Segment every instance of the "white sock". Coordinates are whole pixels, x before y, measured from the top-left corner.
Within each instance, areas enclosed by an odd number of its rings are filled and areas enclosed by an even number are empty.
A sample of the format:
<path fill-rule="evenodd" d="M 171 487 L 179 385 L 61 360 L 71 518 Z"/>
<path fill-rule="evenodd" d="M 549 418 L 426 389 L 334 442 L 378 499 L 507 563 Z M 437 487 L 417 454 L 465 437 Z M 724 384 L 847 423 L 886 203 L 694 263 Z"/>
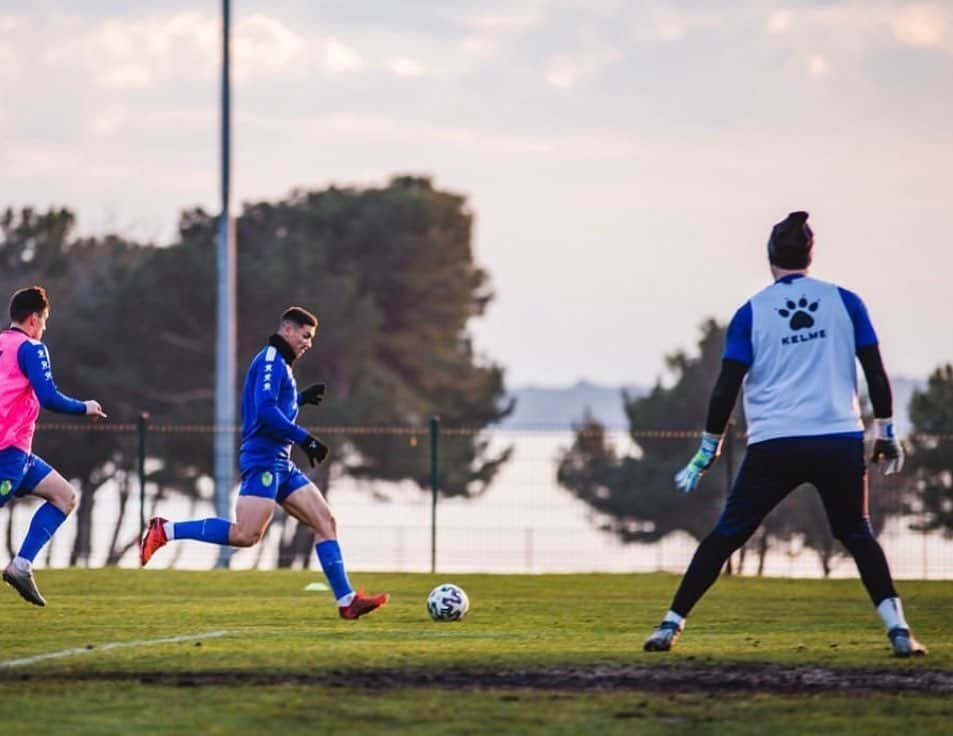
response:
<path fill-rule="evenodd" d="M 14 557 L 12 562 L 13 566 L 18 570 L 23 572 L 27 572 L 31 571 L 32 567 L 32 563 L 28 560 L 18 555 Z"/>
<path fill-rule="evenodd" d="M 877 611 L 888 631 L 896 627 L 901 627 L 910 630 L 904 615 L 900 597 L 891 597 L 883 600 L 877 607 Z"/>
<path fill-rule="evenodd" d="M 678 626 L 679 630 L 683 630 L 685 625 L 685 617 L 682 616 L 671 610 L 669 610 L 663 619 L 663 623 L 666 622 L 670 622 L 674 623 Z"/>
<path fill-rule="evenodd" d="M 345 607 L 349 605 L 353 600 L 356 594 L 352 590 L 352 592 L 345 595 L 337 599 L 337 605 L 340 607 Z"/>
<path fill-rule="evenodd" d="M 168 541 L 174 539 L 174 522 L 168 521 L 163 524 L 163 529 Z"/>

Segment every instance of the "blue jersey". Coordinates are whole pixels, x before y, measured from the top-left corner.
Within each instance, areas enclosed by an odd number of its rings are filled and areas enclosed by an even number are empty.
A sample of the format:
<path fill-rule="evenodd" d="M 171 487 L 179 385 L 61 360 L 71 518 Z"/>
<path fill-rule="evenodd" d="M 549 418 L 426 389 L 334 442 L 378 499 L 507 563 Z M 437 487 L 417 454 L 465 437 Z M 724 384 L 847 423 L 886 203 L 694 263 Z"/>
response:
<path fill-rule="evenodd" d="M 724 357 L 745 363 L 749 368 L 744 380 L 744 404 L 750 444 L 776 438 L 851 434 L 861 438 L 863 429 L 858 397 L 855 355 L 858 348 L 877 343 L 877 338 L 863 303 L 857 295 L 830 283 L 799 275 L 792 275 L 779 280 L 754 296 L 737 311 L 728 328 Z"/>
<path fill-rule="evenodd" d="M 44 344 L 37 340 L 27 340 L 20 347 L 17 353 L 18 365 L 31 384 L 42 407 L 50 411 L 66 414 L 81 415 L 86 414 L 86 406 L 83 402 L 65 395 L 59 391 L 54 381 L 52 373 L 52 365 L 48 350 Z"/>
<path fill-rule="evenodd" d="M 277 463 L 290 461 L 291 443 L 302 441 L 308 437 L 308 433 L 294 423 L 297 416 L 300 399 L 290 365 L 273 345 L 269 345 L 256 355 L 249 367 L 243 388 L 242 407 L 242 438 L 239 460 L 240 472 L 259 467 L 272 467 Z"/>

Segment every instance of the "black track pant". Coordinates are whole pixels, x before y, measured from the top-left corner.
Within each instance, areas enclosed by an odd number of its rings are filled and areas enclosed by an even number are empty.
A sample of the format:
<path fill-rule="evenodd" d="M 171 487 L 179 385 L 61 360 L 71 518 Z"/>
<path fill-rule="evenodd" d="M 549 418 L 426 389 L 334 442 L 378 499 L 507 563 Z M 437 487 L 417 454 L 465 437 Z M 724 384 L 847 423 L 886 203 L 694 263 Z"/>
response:
<path fill-rule="evenodd" d="M 853 556 L 863 583 L 875 606 L 885 599 L 896 595 L 889 567 L 882 549 L 873 534 L 869 519 L 866 470 L 862 440 L 851 436 L 824 436 L 776 439 L 754 444 L 749 447 L 722 514 L 713 531 L 700 543 L 675 595 L 671 609 L 685 617 L 716 579 L 729 556 L 746 542 L 767 514 L 795 488 L 806 483 L 813 485 L 820 494 L 833 534 Z"/>

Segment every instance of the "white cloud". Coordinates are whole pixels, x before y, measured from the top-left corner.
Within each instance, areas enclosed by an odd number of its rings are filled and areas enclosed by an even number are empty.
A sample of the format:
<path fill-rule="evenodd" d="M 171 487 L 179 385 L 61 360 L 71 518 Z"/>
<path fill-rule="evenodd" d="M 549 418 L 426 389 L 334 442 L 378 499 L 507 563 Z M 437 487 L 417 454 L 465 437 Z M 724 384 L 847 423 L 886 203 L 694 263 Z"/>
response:
<path fill-rule="evenodd" d="M 545 76 L 547 83 L 551 86 L 558 89 L 571 89 L 580 84 L 596 78 L 609 67 L 621 60 L 623 56 L 619 50 L 611 46 L 588 43 L 583 50 L 573 53 L 564 53 L 551 56 L 548 61 Z"/>
<path fill-rule="evenodd" d="M 794 23 L 794 13 L 789 9 L 780 9 L 772 13 L 767 20 L 765 27 L 768 32 L 774 34 L 782 34 L 792 30 Z"/>
<path fill-rule="evenodd" d="M 17 17 L 0 15 L 0 79 L 18 77 L 20 73 L 18 56 L 15 52 L 15 41 L 14 34 L 24 23 Z"/>
<path fill-rule="evenodd" d="M 0 15 L 0 33 L 11 33 L 19 28 L 23 25 L 23 20 L 17 16 L 7 15 Z"/>
<path fill-rule="evenodd" d="M 91 128 L 92 132 L 98 135 L 110 135 L 116 132 L 119 128 L 123 126 L 127 118 L 127 112 L 125 106 L 118 104 L 112 104 L 95 116 L 91 122 Z"/>
<path fill-rule="evenodd" d="M 194 13 L 181 13 L 167 18 L 143 18 L 111 20 L 81 38 L 83 49 L 83 63 L 95 73 L 98 83 L 107 87 L 137 87 L 150 86 L 168 78 L 211 78 L 217 69 L 219 23 L 213 15 Z M 62 65 L 76 63 L 67 47 L 64 56 L 54 60 Z"/>
<path fill-rule="evenodd" d="M 658 39 L 665 42 L 670 42 L 682 40 L 687 32 L 677 19 L 661 20 L 656 26 L 656 31 Z"/>
<path fill-rule="evenodd" d="M 690 23 L 688 14 L 671 8 L 658 7 L 652 10 L 644 21 L 642 39 L 665 43 L 683 40 L 687 33 L 687 27 Z"/>
<path fill-rule="evenodd" d="M 475 58 L 486 58 L 492 55 L 499 45 L 498 42 L 487 36 L 474 35 L 462 39 L 460 46 L 468 57 Z"/>
<path fill-rule="evenodd" d="M 828 64 L 824 57 L 815 53 L 807 58 L 807 72 L 809 77 L 817 79 L 827 76 L 829 69 Z"/>
<path fill-rule="evenodd" d="M 392 59 L 386 63 L 386 67 L 394 74 L 399 77 L 412 78 L 424 76 L 428 74 L 428 70 L 419 62 L 409 57 L 403 56 Z"/>
<path fill-rule="evenodd" d="M 112 19 L 91 28 L 74 16 L 49 17 L 54 43 L 45 42 L 44 62 L 55 68 L 88 72 L 101 86 L 113 89 L 133 89 L 154 86 L 171 81 L 214 81 L 220 72 L 221 44 L 221 22 L 216 14 L 188 12 L 173 15 Z M 363 69 L 366 65 L 361 55 L 349 42 L 335 37 L 318 35 L 306 36 L 293 30 L 279 18 L 260 12 L 237 18 L 232 31 L 232 74 L 237 83 L 277 76 L 299 78 L 315 71 L 327 74 L 349 73 Z"/>
<path fill-rule="evenodd" d="M 521 33 L 537 28 L 542 24 L 544 17 L 538 7 L 511 7 L 504 9 L 478 12 L 464 16 L 461 20 L 464 25 L 481 32 L 510 34 Z"/>
<path fill-rule="evenodd" d="M 744 7 L 738 9 L 730 8 L 714 9 L 710 6 L 695 8 L 672 3 L 649 3 L 643 6 L 638 6 L 631 22 L 630 38 L 637 44 L 664 44 L 684 41 L 691 35 L 716 29 L 726 26 L 734 26 L 745 23 L 751 11 Z"/>
<path fill-rule="evenodd" d="M 854 3 L 843 3 L 835 5 L 805 9 L 799 8 L 790 10 L 789 30 L 808 30 L 827 29 L 839 32 L 842 38 L 849 33 L 853 34 L 860 33 L 866 36 L 876 31 L 878 27 L 883 25 L 885 8 L 871 3 L 862 4 Z"/>
<path fill-rule="evenodd" d="M 343 41 L 336 39 L 328 39 L 324 45 L 324 59 L 327 70 L 333 73 L 341 72 L 346 73 L 359 71 L 365 67 L 365 61 L 355 48 Z"/>
<path fill-rule="evenodd" d="M 0 40 L 0 78 L 7 77 L 13 78 L 16 77 L 15 66 L 18 67 L 16 55 L 11 45 L 4 43 Z"/>
<path fill-rule="evenodd" d="M 153 75 L 148 67 L 132 64 L 122 64 L 104 70 L 100 75 L 98 80 L 104 87 L 119 88 L 142 88 L 151 85 L 154 80 Z"/>
<path fill-rule="evenodd" d="M 611 18 L 618 15 L 623 9 L 627 7 L 627 3 L 631 5 L 630 0 L 548 0 L 548 6 L 556 8 L 567 8 L 574 11 L 580 12 L 584 12 L 591 16 L 605 18 Z"/>
<path fill-rule="evenodd" d="M 443 78 L 463 76 L 482 64 L 500 58 L 507 46 L 517 50 L 523 38 L 529 34 L 541 31 L 547 20 L 542 3 L 537 0 L 508 0 L 504 2 L 492 2 L 480 9 L 464 11 L 447 3 L 446 10 L 441 3 L 438 13 L 463 29 L 463 36 L 446 35 L 442 37 L 424 36 L 414 43 L 414 54 L 419 57 L 426 48 L 431 58 L 427 66 L 431 71 L 431 75 Z M 387 44 L 396 55 L 405 55 L 406 38 L 389 37 Z"/>
<path fill-rule="evenodd" d="M 278 73 L 295 70 L 296 64 L 300 64 L 303 49 L 305 45 L 305 41 L 279 20 L 260 14 L 254 14 L 240 20 L 234 30 L 233 40 L 236 76 L 240 81 L 270 73 Z"/>
<path fill-rule="evenodd" d="M 579 71 L 577 64 L 575 64 L 572 58 L 567 55 L 562 55 L 553 58 L 550 62 L 549 67 L 546 73 L 546 81 L 552 86 L 557 88 L 566 89 L 573 87 L 577 83 Z"/>
<path fill-rule="evenodd" d="M 833 41 L 844 44 L 872 47 L 889 42 L 898 42 L 903 45 L 953 53 L 953 5 L 946 3 L 904 3 L 887 1 L 877 2 L 850 2 L 816 8 L 782 8 L 771 13 L 764 26 L 766 31 L 773 34 L 825 31 L 830 33 Z"/>
<path fill-rule="evenodd" d="M 949 5 L 943 7 L 937 6 L 920 6 L 905 8 L 891 19 L 891 26 L 895 38 L 904 44 L 953 53 L 953 11 Z"/>
<path fill-rule="evenodd" d="M 0 15 L 0 62 L 5 66 L 12 60 L 13 56 L 12 48 L 16 40 L 15 32 L 21 29 L 24 24 L 23 20 L 16 16 Z"/>

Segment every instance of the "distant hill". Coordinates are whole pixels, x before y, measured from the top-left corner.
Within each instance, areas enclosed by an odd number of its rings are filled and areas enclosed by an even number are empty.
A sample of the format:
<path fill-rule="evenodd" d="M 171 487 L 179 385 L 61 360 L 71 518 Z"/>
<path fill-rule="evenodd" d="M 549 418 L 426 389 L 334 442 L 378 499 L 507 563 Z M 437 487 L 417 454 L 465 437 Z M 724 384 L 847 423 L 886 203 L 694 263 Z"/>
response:
<path fill-rule="evenodd" d="M 602 385 L 580 380 L 575 385 L 567 387 L 545 387 L 527 386 L 514 389 L 510 395 L 517 400 L 515 410 L 500 426 L 505 429 L 567 429 L 580 421 L 587 411 L 610 429 L 628 430 L 628 423 L 623 409 L 622 394 L 623 388 L 631 395 L 639 396 L 649 392 L 646 387 L 637 385 L 619 386 Z M 907 409 L 914 390 L 925 388 L 926 380 L 899 376 L 891 378 L 894 398 L 894 413 L 898 434 L 905 435 L 911 430 Z"/>
<path fill-rule="evenodd" d="M 623 408 L 622 392 L 624 387 L 630 394 L 639 395 L 646 393 L 645 387 L 631 385 L 626 387 L 601 385 L 581 380 L 571 387 L 543 387 L 528 386 L 515 389 L 510 395 L 517 400 L 515 410 L 500 426 L 506 429 L 568 429 L 583 418 L 587 410 L 609 428 L 625 430 L 629 426 Z"/>

